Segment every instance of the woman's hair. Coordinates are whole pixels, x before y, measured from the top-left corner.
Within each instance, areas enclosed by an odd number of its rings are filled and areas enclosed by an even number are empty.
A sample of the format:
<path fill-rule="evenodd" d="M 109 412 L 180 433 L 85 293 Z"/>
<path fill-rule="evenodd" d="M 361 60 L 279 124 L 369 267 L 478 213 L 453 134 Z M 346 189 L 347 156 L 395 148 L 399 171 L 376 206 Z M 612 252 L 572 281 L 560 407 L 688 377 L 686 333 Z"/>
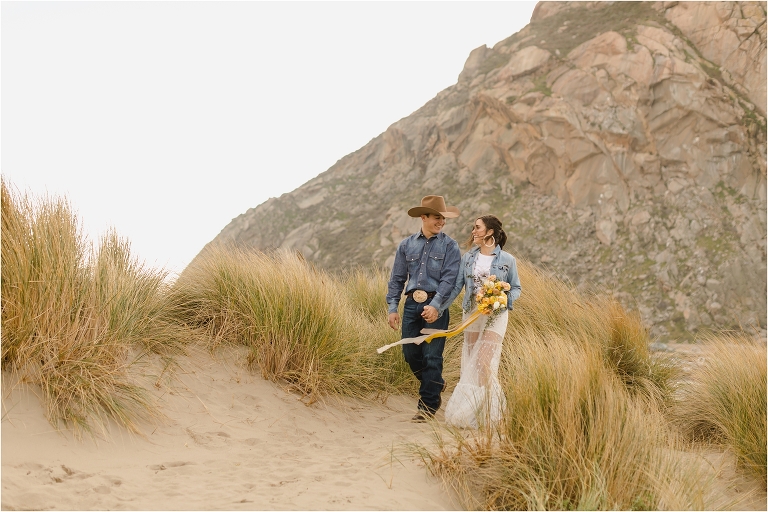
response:
<path fill-rule="evenodd" d="M 484 237 L 484 242 L 490 241 L 492 236 L 495 240 L 495 242 L 502 250 L 507 240 L 507 236 L 502 227 L 502 222 L 495 215 L 485 215 L 477 218 L 476 220 L 481 220 L 485 225 L 487 230 L 491 230 L 493 231 L 492 235 Z M 467 242 L 467 248 L 471 248 L 473 244 L 473 237 L 471 233 Z"/>

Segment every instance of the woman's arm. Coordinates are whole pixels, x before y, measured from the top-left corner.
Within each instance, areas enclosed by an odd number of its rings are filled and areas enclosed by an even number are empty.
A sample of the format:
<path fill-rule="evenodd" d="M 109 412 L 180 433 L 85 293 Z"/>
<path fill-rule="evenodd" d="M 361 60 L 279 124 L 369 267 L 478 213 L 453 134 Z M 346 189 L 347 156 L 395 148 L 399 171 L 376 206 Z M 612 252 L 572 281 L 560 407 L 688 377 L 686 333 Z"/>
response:
<path fill-rule="evenodd" d="M 507 278 L 511 288 L 507 293 L 508 300 L 507 305 L 508 310 L 513 310 L 513 303 L 521 294 L 522 287 L 520 283 L 516 265 L 516 261 L 514 257 L 510 255 L 511 260 Z"/>

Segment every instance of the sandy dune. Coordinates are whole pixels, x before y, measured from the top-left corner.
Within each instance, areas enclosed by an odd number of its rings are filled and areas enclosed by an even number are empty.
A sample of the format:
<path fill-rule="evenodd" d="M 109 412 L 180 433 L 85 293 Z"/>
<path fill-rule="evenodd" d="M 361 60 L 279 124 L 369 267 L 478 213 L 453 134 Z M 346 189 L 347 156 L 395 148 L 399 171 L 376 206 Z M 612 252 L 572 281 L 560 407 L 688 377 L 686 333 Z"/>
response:
<path fill-rule="evenodd" d="M 414 411 L 414 399 L 392 396 L 385 405 L 348 401 L 307 406 L 280 387 L 238 367 L 232 354 L 215 361 L 204 353 L 185 359 L 171 384 L 167 380 L 155 391 L 162 400 L 162 411 L 169 417 L 163 425 L 148 428 L 144 439 L 113 426 L 107 438 L 75 440 L 70 432 L 57 433 L 46 420 L 34 389 L 13 389 L 9 375 L 3 375 L 2 457 L 2 509 L 229 509 L 410 509 L 414 510 L 453 509 L 460 507 L 406 447 L 408 442 L 430 442 L 430 427 L 408 422 Z"/>
<path fill-rule="evenodd" d="M 415 408 L 414 398 L 392 397 L 384 404 L 345 399 L 307 406 L 296 395 L 243 369 L 236 361 L 243 360 L 243 354 L 234 351 L 212 359 L 206 352 L 179 359 L 181 369 L 158 380 L 159 366 L 146 368 L 145 385 L 159 397 L 167 420 L 159 426 L 145 426 L 146 438 L 129 434 L 125 429 L 112 425 L 106 437 L 75 439 L 71 432 L 56 432 L 46 420 L 34 388 L 14 387 L 10 375 L 3 373 L 1 509 L 74 510 L 369 510 L 441 510 L 462 508 L 407 446 L 413 442 L 433 446 L 430 426 L 410 423 Z M 726 508 L 741 510 L 766 510 L 766 492 L 761 484 L 734 472 L 732 458 L 714 450 L 705 457 L 718 476 L 715 493 L 721 495 Z M 698 347 L 672 347 L 688 365 L 696 365 L 706 356 Z"/>

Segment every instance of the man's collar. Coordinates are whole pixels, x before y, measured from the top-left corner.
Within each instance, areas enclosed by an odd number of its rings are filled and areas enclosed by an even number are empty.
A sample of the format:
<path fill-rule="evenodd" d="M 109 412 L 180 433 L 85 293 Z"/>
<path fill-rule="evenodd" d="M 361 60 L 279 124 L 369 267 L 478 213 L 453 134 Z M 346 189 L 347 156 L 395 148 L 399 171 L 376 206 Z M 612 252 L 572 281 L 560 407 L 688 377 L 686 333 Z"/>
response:
<path fill-rule="evenodd" d="M 416 232 L 417 237 L 423 237 L 429 239 L 431 239 L 431 237 L 429 238 L 426 237 L 423 233 L 421 229 L 420 228 L 417 234 Z M 439 237 L 445 234 L 441 231 L 435 235 L 432 236 L 440 238 Z"/>

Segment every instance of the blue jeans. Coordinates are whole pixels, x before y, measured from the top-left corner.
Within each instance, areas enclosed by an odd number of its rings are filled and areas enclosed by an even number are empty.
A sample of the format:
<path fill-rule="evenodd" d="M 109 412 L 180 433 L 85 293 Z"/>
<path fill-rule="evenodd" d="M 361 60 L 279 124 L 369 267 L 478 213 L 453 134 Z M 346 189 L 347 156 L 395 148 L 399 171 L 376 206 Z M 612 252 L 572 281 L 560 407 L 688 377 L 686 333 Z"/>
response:
<path fill-rule="evenodd" d="M 418 409 L 433 414 L 438 410 L 441 404 L 441 394 L 444 383 L 442 376 L 443 362 L 443 353 L 446 337 L 434 338 L 430 343 L 424 342 L 418 345 L 414 344 L 408 344 L 402 345 L 405 359 L 413 373 L 420 382 Z M 434 323 L 428 323 L 421 317 L 424 307 L 427 303 L 417 304 L 411 297 L 407 297 L 404 306 L 402 324 L 402 338 L 410 338 L 420 336 L 422 328 L 447 329 L 449 324 L 449 313 L 447 309 Z"/>

